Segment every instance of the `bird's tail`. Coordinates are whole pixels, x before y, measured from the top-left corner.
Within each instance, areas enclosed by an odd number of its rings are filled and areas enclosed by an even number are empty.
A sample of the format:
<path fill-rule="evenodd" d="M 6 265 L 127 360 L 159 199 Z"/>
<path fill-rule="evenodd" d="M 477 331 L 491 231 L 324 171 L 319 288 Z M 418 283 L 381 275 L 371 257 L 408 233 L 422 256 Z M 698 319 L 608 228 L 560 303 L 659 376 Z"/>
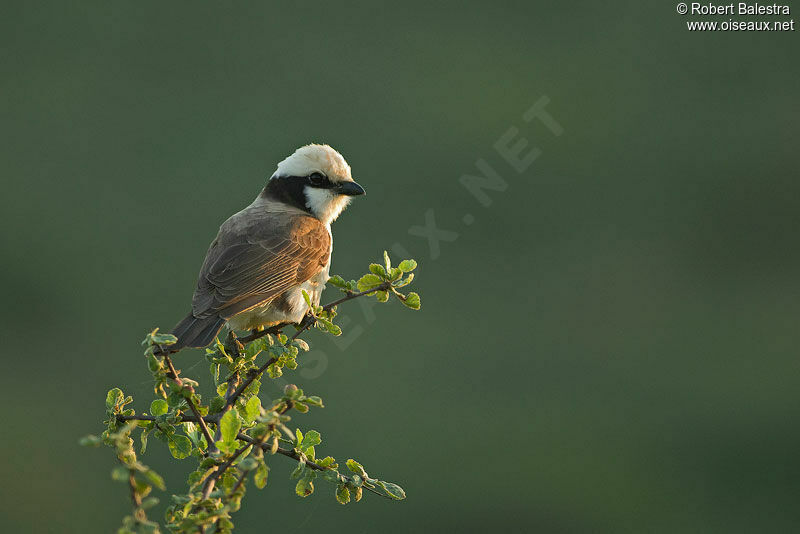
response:
<path fill-rule="evenodd" d="M 186 347 L 192 347 L 199 348 L 207 346 L 214 338 L 222 327 L 226 320 L 217 316 L 213 316 L 205 318 L 197 318 L 190 312 L 185 318 L 174 327 L 171 333 L 178 338 L 176 343 L 165 348 L 167 352 L 171 353 L 176 352 Z"/>

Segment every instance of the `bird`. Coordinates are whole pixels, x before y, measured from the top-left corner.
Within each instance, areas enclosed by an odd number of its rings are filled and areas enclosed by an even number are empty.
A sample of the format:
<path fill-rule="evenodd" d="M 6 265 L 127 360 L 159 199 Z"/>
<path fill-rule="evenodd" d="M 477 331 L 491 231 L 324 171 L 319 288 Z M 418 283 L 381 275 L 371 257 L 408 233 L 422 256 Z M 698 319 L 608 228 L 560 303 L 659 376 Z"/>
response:
<path fill-rule="evenodd" d="M 329 275 L 333 245 L 331 226 L 354 197 L 366 194 L 364 188 L 353 180 L 350 166 L 339 152 L 325 144 L 309 144 L 299 148 L 278 164 L 276 170 L 252 203 L 226 220 L 210 245 L 200 271 L 192 300 L 191 311 L 170 331 L 178 340 L 167 348 L 171 353 L 188 347 L 201 348 L 211 343 L 225 324 L 232 333 L 237 330 L 258 330 L 280 324 L 302 323 L 310 309 L 303 295 L 304 290 L 313 306 L 317 306 Z"/>

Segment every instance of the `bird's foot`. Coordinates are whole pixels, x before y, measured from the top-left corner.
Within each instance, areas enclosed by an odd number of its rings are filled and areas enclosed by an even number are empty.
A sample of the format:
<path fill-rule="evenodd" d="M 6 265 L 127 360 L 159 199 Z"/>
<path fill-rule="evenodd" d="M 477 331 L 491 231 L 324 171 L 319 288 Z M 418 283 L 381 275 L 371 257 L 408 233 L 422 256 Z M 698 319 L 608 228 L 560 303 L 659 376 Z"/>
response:
<path fill-rule="evenodd" d="M 309 312 L 304 318 L 297 326 L 298 330 L 301 331 L 306 329 L 314 325 L 316 321 L 316 317 L 309 311 Z"/>

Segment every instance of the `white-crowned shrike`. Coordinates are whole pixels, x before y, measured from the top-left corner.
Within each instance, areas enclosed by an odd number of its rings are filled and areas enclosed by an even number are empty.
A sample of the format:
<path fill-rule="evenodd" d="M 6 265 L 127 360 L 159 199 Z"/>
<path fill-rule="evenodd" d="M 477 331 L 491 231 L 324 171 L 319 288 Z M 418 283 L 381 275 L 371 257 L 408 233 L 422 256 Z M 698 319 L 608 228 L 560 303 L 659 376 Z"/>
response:
<path fill-rule="evenodd" d="M 251 204 L 225 221 L 210 246 L 201 269 L 192 301 L 191 312 L 171 331 L 179 340 L 167 350 L 173 352 L 185 347 L 204 347 L 211 342 L 225 323 L 232 330 L 251 330 L 283 323 L 301 323 L 309 310 L 301 292 L 305 289 L 314 305 L 319 305 L 320 295 L 329 276 L 332 247 L 331 224 L 347 206 L 352 197 L 365 194 L 364 189 L 352 179 L 350 167 L 342 156 L 328 145 L 310 144 L 297 149 L 293 154 L 279 163 L 277 169 L 261 192 Z"/>

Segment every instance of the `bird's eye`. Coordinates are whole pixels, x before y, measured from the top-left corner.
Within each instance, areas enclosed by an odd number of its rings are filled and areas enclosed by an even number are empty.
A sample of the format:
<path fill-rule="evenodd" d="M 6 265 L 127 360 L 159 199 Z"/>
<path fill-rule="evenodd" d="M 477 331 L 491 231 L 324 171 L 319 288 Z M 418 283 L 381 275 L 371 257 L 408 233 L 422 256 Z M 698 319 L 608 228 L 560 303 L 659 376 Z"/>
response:
<path fill-rule="evenodd" d="M 323 174 L 316 172 L 309 176 L 310 183 L 315 186 L 319 186 L 324 184 L 326 180 L 326 178 Z"/>

